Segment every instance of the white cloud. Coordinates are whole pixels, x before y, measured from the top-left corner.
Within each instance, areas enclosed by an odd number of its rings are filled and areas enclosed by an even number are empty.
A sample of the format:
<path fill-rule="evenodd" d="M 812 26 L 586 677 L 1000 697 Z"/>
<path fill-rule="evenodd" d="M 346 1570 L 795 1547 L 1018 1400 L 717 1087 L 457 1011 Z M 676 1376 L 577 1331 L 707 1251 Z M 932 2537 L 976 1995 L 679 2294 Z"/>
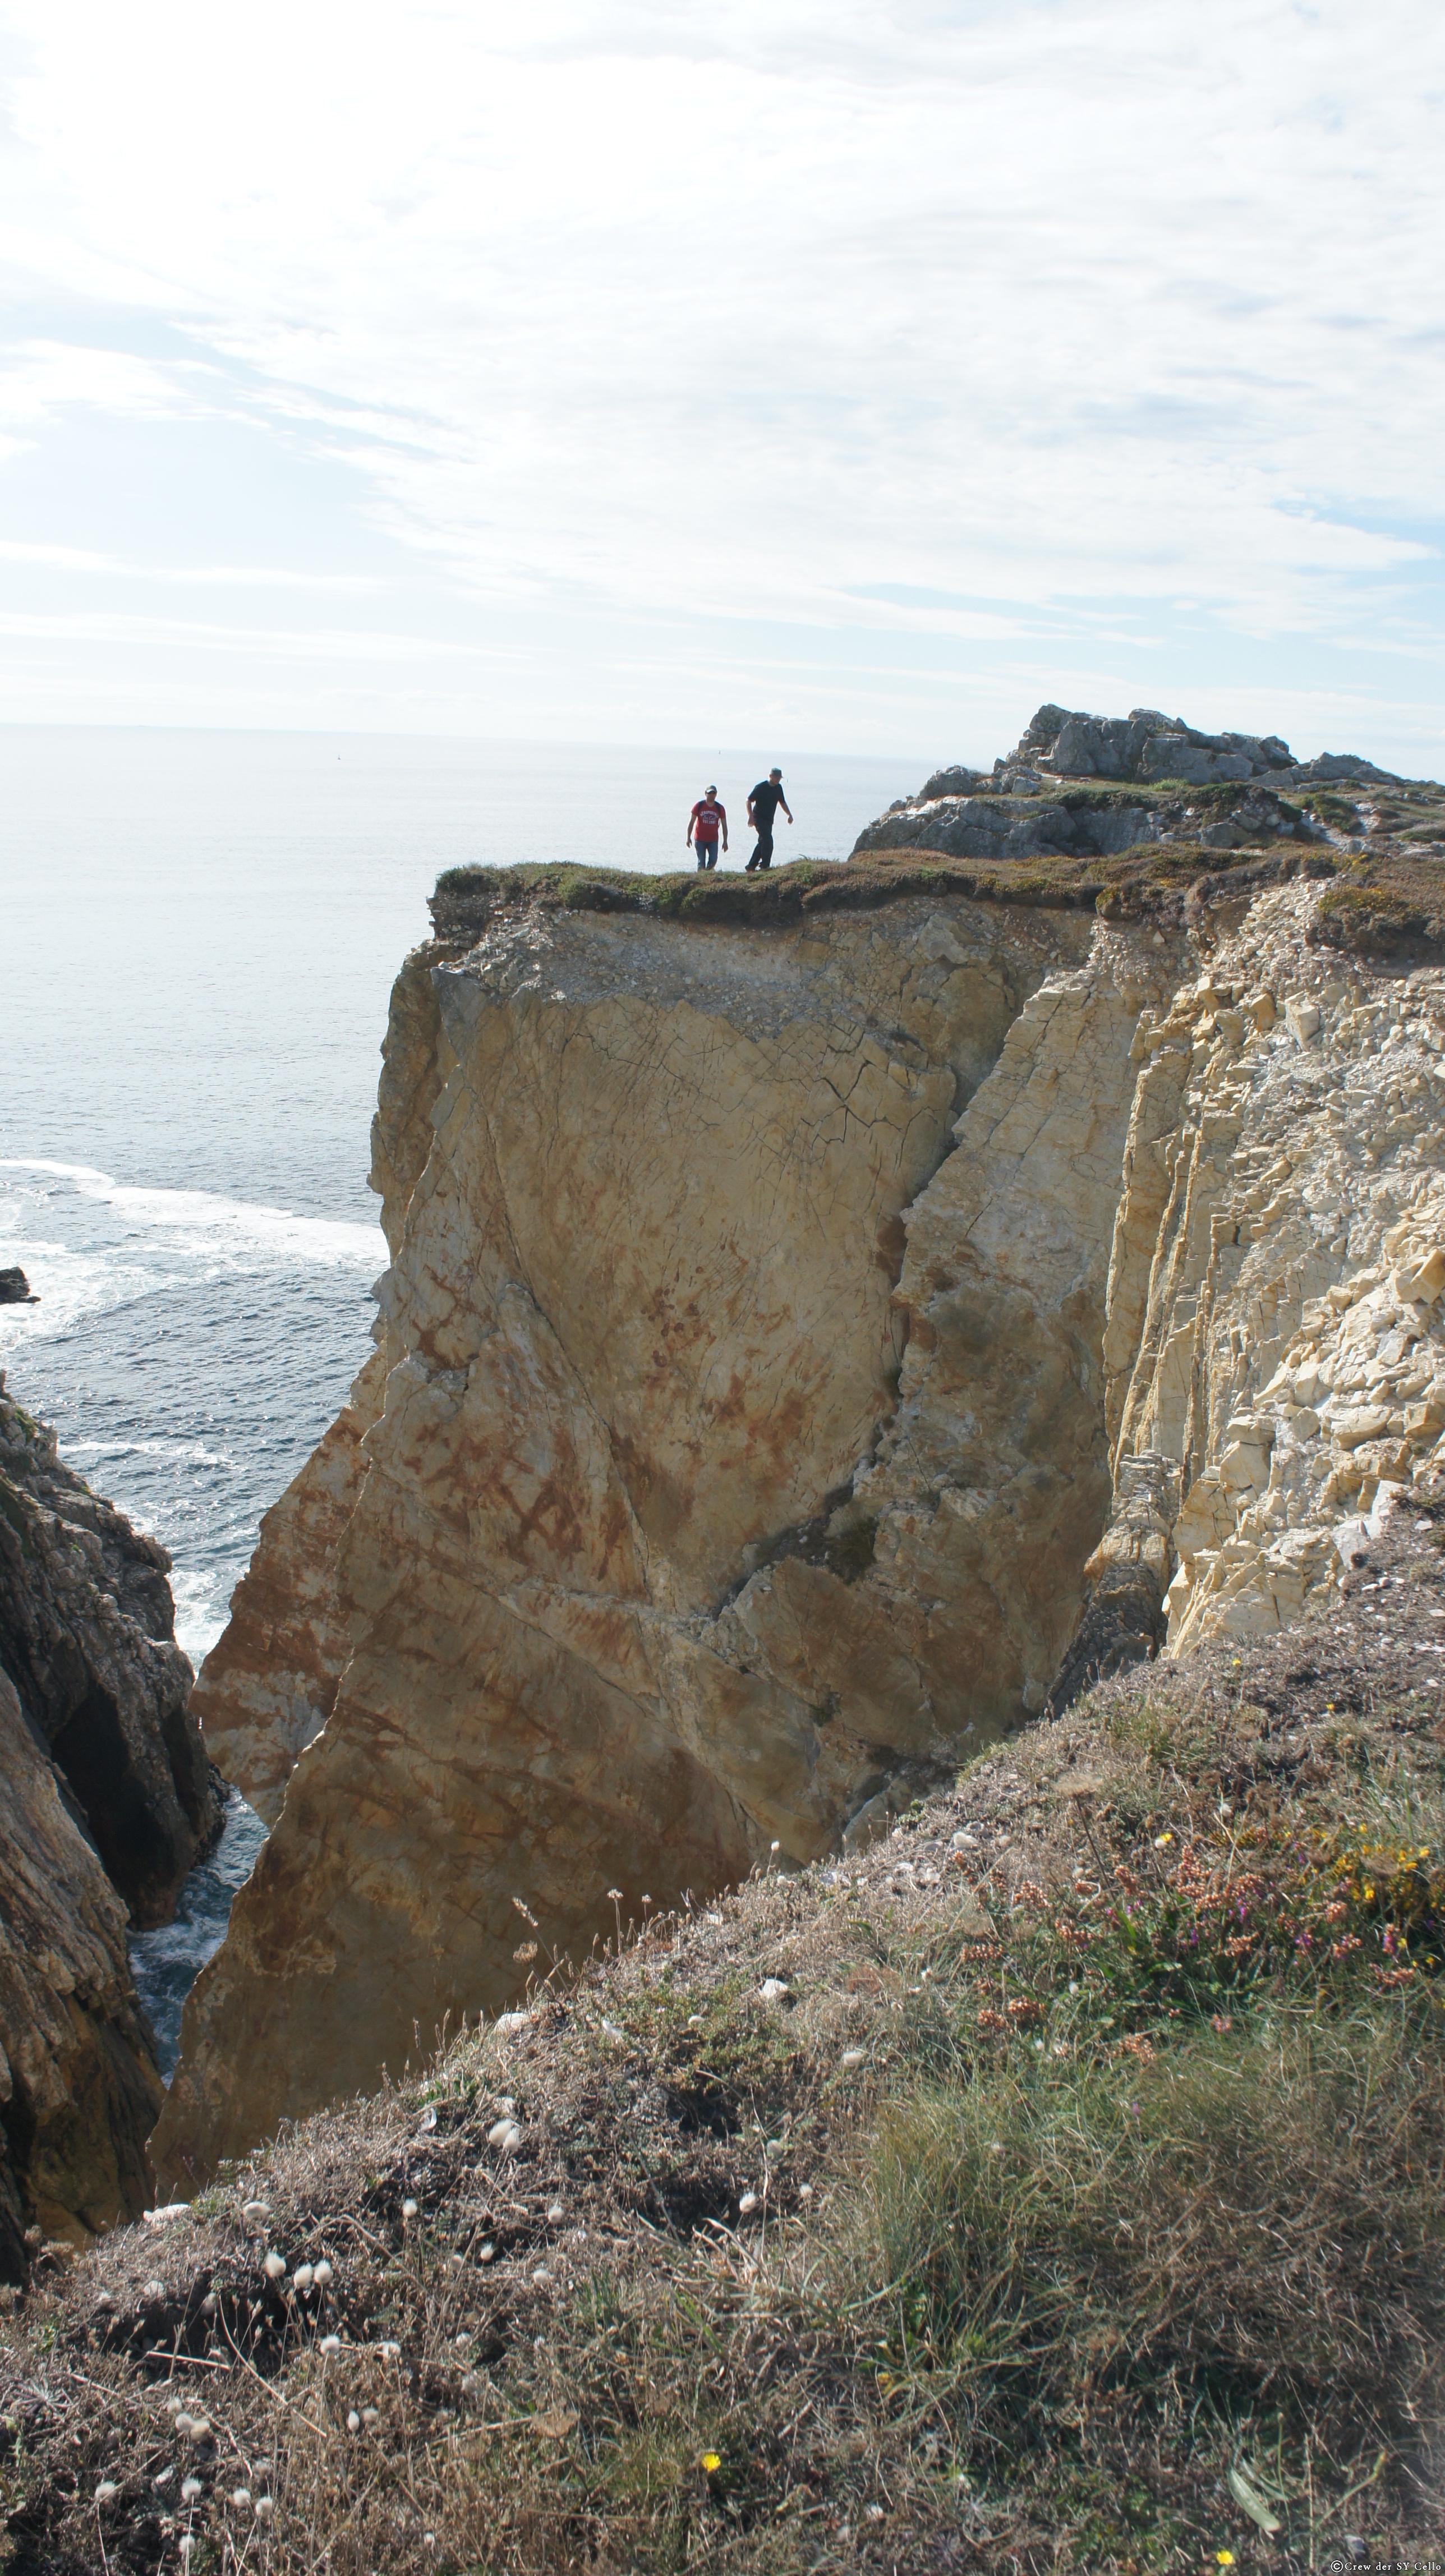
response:
<path fill-rule="evenodd" d="M 356 487 L 375 528 L 486 610 L 550 609 L 607 618 L 718 617 L 989 643 L 1012 635 L 1106 673 L 1096 638 L 1122 614 L 1213 629 L 1226 682 L 1229 639 L 1276 639 L 1283 685 L 1296 649 L 1440 651 L 1439 613 L 1400 588 L 1428 571 L 1445 504 L 1439 252 L 1445 233 L 1445 18 L 1426 0 L 1220 0 L 1207 12 L 1145 0 L 875 0 L 597 0 L 597 5 L 267 0 L 225 15 L 176 0 L 13 0 L 12 144 L 0 164 L 0 255 L 30 291 L 183 329 L 191 359 L 35 343 L 0 382 L 0 425 L 23 442 L 67 406 L 96 405 L 125 420 L 242 419 Z"/>

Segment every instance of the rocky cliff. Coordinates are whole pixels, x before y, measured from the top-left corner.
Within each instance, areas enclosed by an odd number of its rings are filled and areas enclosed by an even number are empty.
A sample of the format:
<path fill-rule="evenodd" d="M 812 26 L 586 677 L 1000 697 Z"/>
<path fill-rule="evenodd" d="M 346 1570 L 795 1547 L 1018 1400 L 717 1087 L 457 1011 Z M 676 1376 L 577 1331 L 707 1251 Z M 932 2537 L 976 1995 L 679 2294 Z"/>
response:
<path fill-rule="evenodd" d="M 393 1262 L 380 1285 L 383 1340 L 346 1413 L 271 1518 L 202 1693 L 211 1749 L 276 1828 L 192 2002 L 155 2156 L 174 2183 L 198 2178 L 294 2113 L 371 2081 L 452 2015 L 511 2002 L 543 1944 L 576 1953 L 615 1919 L 737 1877 L 775 1846 L 783 1867 L 862 1838 L 970 1749 L 1058 1701 L 1101 1665 L 1245 1622 L 1277 1624 L 1324 1583 L 1383 1491 L 1436 1477 L 1440 987 L 1433 869 L 1395 833 L 1367 847 L 1376 779 L 1361 773 L 1332 816 L 1251 775 L 1199 788 L 1014 789 L 980 844 L 921 841 L 918 799 L 873 826 L 849 867 L 780 870 L 769 883 L 607 880 L 572 871 L 459 872 L 437 892 L 438 942 L 409 961 L 394 992 L 373 1157 Z"/>
<path fill-rule="evenodd" d="M 0 1672 L 0 1763 L 6 1790 L 0 1805 L 0 2281 L 23 2280 L 32 2248 L 48 2238 L 81 2245 L 118 2219 L 139 2216 L 150 2182 L 145 2142 L 165 2098 L 151 2034 L 136 2001 L 126 1955 L 127 1914 L 66 1794 L 62 1777 L 27 1722 L 11 1682 Z"/>
<path fill-rule="evenodd" d="M 0 1842 L 0 2279 L 24 2274 L 27 2232 L 81 2242 L 119 2216 L 136 2216 L 150 2180 L 144 2144 L 163 2098 L 153 2039 L 136 2000 L 126 1953 L 126 1926 L 166 1920 L 185 1874 L 221 1821 L 200 1731 L 187 1709 L 191 1667 L 174 1644 L 168 1557 L 59 1462 L 54 1435 L 6 1396 L 0 1377 Z"/>
<path fill-rule="evenodd" d="M 59 1461 L 55 1435 L 7 1396 L 0 1376 L 0 1665 L 65 1779 L 111 1879 L 139 1928 L 167 1921 L 187 1871 L 219 1827 L 220 1813 L 199 1726 L 188 1710 L 192 1668 L 175 1643 L 168 1556 Z"/>

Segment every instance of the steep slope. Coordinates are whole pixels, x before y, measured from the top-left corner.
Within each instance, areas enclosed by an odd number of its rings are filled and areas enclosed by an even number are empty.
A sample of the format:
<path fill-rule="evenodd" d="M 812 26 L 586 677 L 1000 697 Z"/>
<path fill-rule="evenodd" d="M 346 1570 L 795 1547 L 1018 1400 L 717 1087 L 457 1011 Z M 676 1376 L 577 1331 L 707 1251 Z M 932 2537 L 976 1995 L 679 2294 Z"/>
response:
<path fill-rule="evenodd" d="M 15 2571 L 261 2567 L 268 2576 L 413 2576 L 420 2566 L 501 2576 L 916 2576 L 1197 2576 L 1202 2567 L 1425 2566 L 1445 2517 L 1445 1737 L 1411 1648 L 1445 1610 L 1445 1507 L 1395 1519 L 1372 1564 L 1294 1635 L 1219 1645 L 1101 1686 L 1061 1724 L 1036 1723 L 989 1750 L 864 1853 L 751 1879 L 713 1904 L 649 1922 L 508 2021 L 464 2032 L 412 2078 L 299 2125 L 161 2226 L 118 2230 L 77 2267 L 45 2267 L 22 2313 L 0 2319 L 0 2458 Z"/>
<path fill-rule="evenodd" d="M 276 1831 L 188 2008 L 181 2062 L 154 2149 L 172 2178 L 200 2174 L 287 2116 L 372 2080 L 450 2012 L 498 2007 L 518 1986 L 519 1896 L 556 1943 L 582 1947 L 612 1920 L 614 1886 L 632 1910 L 736 1878 L 773 1844 L 798 1863 L 861 1831 L 966 1749 L 1040 1707 L 1076 1617 L 1083 1563 L 1109 1508 L 1100 1353 L 1110 1231 L 1133 1077 L 1128 1048 L 1141 1001 L 1164 1002 L 1165 957 L 1151 933 L 1105 934 L 1078 916 L 908 896 L 870 910 L 733 930 L 495 900 L 451 949 L 413 964 L 399 983 L 375 1157 L 395 1259 L 383 1287 L 385 1399 L 379 1419 L 346 1449 L 357 1497 L 335 1558 L 307 1553 L 306 1522 L 340 1473 L 335 1445 L 307 1468 L 263 1547 L 204 1695 L 209 1741 L 223 1768 L 274 1810 L 289 1751 L 283 1700 L 321 1710 L 305 1674 L 343 1662 L 327 1722 L 291 1769 Z M 264 1636 L 286 1641 L 279 1680 L 264 1669 Z"/>

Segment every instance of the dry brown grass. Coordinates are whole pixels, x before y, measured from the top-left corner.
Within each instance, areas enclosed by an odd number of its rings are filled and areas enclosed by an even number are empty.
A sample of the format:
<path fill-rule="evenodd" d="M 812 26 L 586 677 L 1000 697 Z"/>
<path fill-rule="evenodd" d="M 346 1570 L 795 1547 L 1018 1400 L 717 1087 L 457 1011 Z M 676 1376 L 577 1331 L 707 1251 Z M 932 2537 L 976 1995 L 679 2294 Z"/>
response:
<path fill-rule="evenodd" d="M 120 2232 L 80 2265 L 51 2265 L 5 2328 L 0 2383 L 10 2576 L 173 2568 L 279 2576 L 392 2576 L 392 2571 L 724 2571 L 1195 2568 L 1227 2548 L 1241 2565 L 1322 2564 L 1349 2532 L 1380 2556 L 1420 2554 L 1440 2527 L 1445 2099 L 1435 1952 L 1443 1893 L 1440 1721 L 1407 1651 L 1445 1595 L 1429 1532 L 1362 1577 L 1328 1622 L 1260 1652 L 1145 1669 L 993 1752 L 858 1859 L 752 1885 L 537 1990 L 530 2022 L 463 2034 L 423 2074 L 305 2125 L 166 2227 Z M 322 2258 L 335 2278 L 296 2293 L 296 2266 Z"/>

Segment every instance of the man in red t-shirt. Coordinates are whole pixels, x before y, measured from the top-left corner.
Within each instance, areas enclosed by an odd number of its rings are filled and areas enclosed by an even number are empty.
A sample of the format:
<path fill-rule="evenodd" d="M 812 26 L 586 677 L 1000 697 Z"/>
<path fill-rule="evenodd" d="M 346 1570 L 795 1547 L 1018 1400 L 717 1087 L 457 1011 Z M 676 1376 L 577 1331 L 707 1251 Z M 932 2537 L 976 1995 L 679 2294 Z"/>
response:
<path fill-rule="evenodd" d="M 697 867 L 699 871 L 716 867 L 720 833 L 723 852 L 728 848 L 727 820 L 725 807 L 719 802 L 716 785 L 709 785 L 704 798 L 692 806 L 686 844 L 695 847 Z"/>

